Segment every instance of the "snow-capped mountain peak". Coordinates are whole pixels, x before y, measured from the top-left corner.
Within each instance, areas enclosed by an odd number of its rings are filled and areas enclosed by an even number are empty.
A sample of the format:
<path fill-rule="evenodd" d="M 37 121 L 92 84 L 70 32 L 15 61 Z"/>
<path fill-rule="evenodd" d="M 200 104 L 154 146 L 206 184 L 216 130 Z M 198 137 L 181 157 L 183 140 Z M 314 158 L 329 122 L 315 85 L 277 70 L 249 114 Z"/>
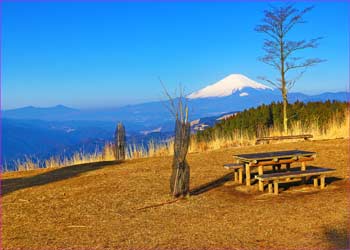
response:
<path fill-rule="evenodd" d="M 256 82 L 241 74 L 231 74 L 223 79 L 198 91 L 194 92 L 187 96 L 190 99 L 202 98 L 213 97 L 221 97 L 228 96 L 232 94 L 245 88 L 251 88 L 259 90 L 263 90 L 268 89 L 272 90 L 273 89 L 260 83 Z"/>

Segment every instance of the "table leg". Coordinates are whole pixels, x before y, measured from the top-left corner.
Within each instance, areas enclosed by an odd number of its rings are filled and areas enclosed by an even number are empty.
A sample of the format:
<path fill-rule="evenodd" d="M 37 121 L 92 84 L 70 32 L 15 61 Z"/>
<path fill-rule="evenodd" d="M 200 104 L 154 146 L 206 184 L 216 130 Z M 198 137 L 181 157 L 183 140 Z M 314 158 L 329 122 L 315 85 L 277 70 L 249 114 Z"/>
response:
<path fill-rule="evenodd" d="M 315 178 L 313 180 L 314 187 L 318 187 L 318 180 L 319 179 Z"/>
<path fill-rule="evenodd" d="M 258 183 L 259 187 L 258 185 L 259 191 L 263 192 L 264 190 L 264 186 L 263 181 L 259 180 L 259 185 Z"/>
<path fill-rule="evenodd" d="M 238 182 L 238 170 L 236 171 L 235 169 L 234 174 L 234 181 L 237 182 Z"/>
<path fill-rule="evenodd" d="M 246 163 L 245 166 L 246 174 L 245 172 L 246 176 L 246 186 L 251 186 L 251 182 L 250 173 L 251 175 L 250 171 L 250 167 L 249 163 Z"/>
<path fill-rule="evenodd" d="M 305 171 L 306 169 L 306 163 L 305 162 L 301 162 L 302 166 L 301 167 L 301 171 Z M 306 177 L 302 177 L 301 183 L 304 184 L 306 183 Z"/>
<path fill-rule="evenodd" d="M 273 193 L 273 189 L 272 184 L 270 181 L 268 184 L 268 191 L 269 193 Z"/>
<path fill-rule="evenodd" d="M 278 181 L 274 181 L 274 194 L 277 195 L 278 195 Z"/>
<path fill-rule="evenodd" d="M 263 191 L 264 190 L 264 186 L 262 181 L 260 179 L 259 182 L 259 191 Z M 258 175 L 263 175 L 263 166 L 258 166 Z"/>
<path fill-rule="evenodd" d="M 239 169 L 238 171 L 239 175 L 239 180 L 238 180 L 241 185 L 243 182 L 243 169 Z"/>
<path fill-rule="evenodd" d="M 323 189 L 324 189 L 325 185 L 325 177 L 326 176 L 322 175 L 320 177 L 320 188 Z"/>

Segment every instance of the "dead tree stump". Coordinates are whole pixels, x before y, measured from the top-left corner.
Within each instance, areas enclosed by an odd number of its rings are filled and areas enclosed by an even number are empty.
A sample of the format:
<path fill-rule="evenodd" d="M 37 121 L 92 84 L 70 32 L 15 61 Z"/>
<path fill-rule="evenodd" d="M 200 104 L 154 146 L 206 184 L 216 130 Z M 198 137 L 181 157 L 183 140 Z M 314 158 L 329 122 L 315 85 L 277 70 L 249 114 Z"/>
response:
<path fill-rule="evenodd" d="M 115 148 L 114 152 L 116 160 L 125 160 L 125 148 L 126 144 L 125 135 L 125 129 L 122 123 L 118 123 L 115 133 Z"/>
<path fill-rule="evenodd" d="M 172 168 L 172 174 L 170 180 L 170 189 L 174 197 L 182 196 L 189 194 L 190 173 L 190 169 L 188 164 L 186 160 L 186 157 L 188 150 L 190 139 L 190 123 L 186 121 L 182 121 L 176 118 L 175 134 L 174 145 L 174 154 Z"/>

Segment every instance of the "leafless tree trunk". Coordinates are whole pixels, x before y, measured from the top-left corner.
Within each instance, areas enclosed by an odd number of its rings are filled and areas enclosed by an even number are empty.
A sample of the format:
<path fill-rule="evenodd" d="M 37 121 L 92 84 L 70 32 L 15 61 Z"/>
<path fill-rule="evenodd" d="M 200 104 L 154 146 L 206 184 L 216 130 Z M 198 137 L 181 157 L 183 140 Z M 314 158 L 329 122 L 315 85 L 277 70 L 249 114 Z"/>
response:
<path fill-rule="evenodd" d="M 263 49 L 266 55 L 258 59 L 279 71 L 280 77 L 275 80 L 271 80 L 265 77 L 259 77 L 277 88 L 281 91 L 283 102 L 283 125 L 284 133 L 287 133 L 288 129 L 287 104 L 288 106 L 288 91 L 293 87 L 295 83 L 303 74 L 308 67 L 313 66 L 323 61 L 325 61 L 318 58 L 306 59 L 295 56 L 295 53 L 306 48 L 316 48 L 321 37 L 308 40 L 293 41 L 288 39 L 288 32 L 297 24 L 305 23 L 303 17 L 307 12 L 311 11 L 313 7 L 306 8 L 300 11 L 290 4 L 280 7 L 272 7 L 264 12 L 264 17 L 261 24 L 254 29 L 258 32 L 264 34 L 268 37 L 264 40 Z M 286 78 L 287 72 L 297 69 L 301 70 L 296 75 Z"/>
<path fill-rule="evenodd" d="M 122 123 L 118 123 L 115 133 L 115 156 L 116 160 L 125 160 L 125 148 L 126 144 L 125 135 L 125 129 Z"/>
<path fill-rule="evenodd" d="M 182 121 L 178 119 L 176 121 L 175 133 L 174 146 L 174 154 L 172 168 L 172 174 L 170 180 L 170 189 L 172 193 L 175 197 L 182 195 L 187 195 L 189 192 L 189 187 L 190 169 L 188 164 L 186 160 L 186 157 L 189 145 L 190 139 L 190 123 Z"/>
<path fill-rule="evenodd" d="M 185 196 L 189 194 L 190 182 L 190 168 L 187 162 L 186 158 L 190 142 L 190 124 L 188 118 L 188 108 L 187 103 L 183 103 L 186 99 L 183 96 L 181 88 L 180 89 L 180 95 L 177 99 L 177 104 L 175 104 L 175 101 L 167 91 L 163 83 L 161 82 L 163 86 L 165 94 L 169 100 L 170 105 L 167 107 L 171 113 L 175 116 L 175 128 L 174 149 L 174 153 L 172 167 L 172 173 L 170 179 L 170 188 L 171 192 L 174 197 Z"/>

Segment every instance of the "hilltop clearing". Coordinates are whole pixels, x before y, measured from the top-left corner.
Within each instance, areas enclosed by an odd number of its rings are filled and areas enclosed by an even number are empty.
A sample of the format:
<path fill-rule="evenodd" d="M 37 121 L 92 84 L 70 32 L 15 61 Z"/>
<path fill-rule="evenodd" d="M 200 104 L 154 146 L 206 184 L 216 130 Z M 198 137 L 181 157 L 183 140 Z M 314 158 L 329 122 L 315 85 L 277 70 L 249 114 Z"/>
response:
<path fill-rule="evenodd" d="M 259 247 L 270 249 L 345 249 L 348 243 L 349 227 L 349 192 L 348 139 L 331 140 L 262 145 L 189 154 L 188 158 L 191 169 L 191 197 L 177 202 L 139 210 L 141 208 L 158 204 L 171 200 L 169 193 L 169 179 L 171 172 L 171 157 L 159 157 L 127 161 L 123 163 L 113 162 L 105 162 L 66 167 L 58 169 L 46 169 L 2 174 L 2 244 L 5 249 L 104 249 L 129 248 L 207 249 L 211 248 L 242 249 L 255 249 Z M 317 159 L 309 165 L 338 169 L 333 178 L 329 178 L 327 187 L 321 191 L 310 185 L 286 185 L 287 190 L 282 191 L 278 196 L 258 192 L 254 187 L 247 189 L 231 182 L 232 176 L 222 165 L 232 161 L 232 154 L 297 149 L 317 152 Z"/>

